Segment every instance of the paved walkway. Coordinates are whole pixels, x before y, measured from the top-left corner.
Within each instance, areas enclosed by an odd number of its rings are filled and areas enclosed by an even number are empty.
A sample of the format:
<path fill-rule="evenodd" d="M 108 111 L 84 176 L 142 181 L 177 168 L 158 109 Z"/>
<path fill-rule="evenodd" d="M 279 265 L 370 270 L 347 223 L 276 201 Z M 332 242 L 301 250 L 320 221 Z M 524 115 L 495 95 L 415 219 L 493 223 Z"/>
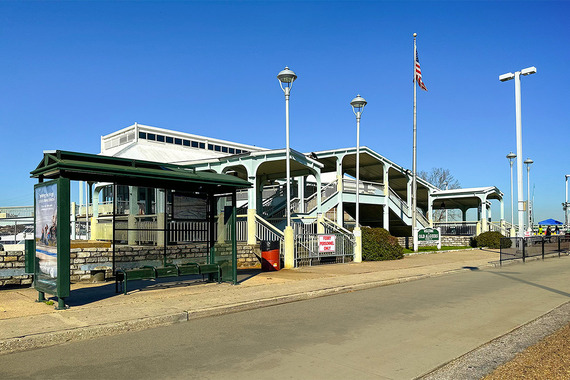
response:
<path fill-rule="evenodd" d="M 37 292 L 33 288 L 0 290 L 0 354 L 57 344 L 73 340 L 80 340 L 174 323 L 207 316 L 234 312 L 350 291 L 414 280 L 477 267 L 483 267 L 498 259 L 498 252 L 480 250 L 461 251 L 413 255 L 402 260 L 383 262 L 372 262 L 317 266 L 276 272 L 240 271 L 240 284 L 236 285 L 172 280 L 146 283 L 144 287 L 130 291 L 128 295 L 114 293 L 115 287 L 113 282 L 90 284 L 85 283 L 73 284 L 68 303 L 71 309 L 60 311 L 47 304 L 34 302 L 37 298 Z"/>

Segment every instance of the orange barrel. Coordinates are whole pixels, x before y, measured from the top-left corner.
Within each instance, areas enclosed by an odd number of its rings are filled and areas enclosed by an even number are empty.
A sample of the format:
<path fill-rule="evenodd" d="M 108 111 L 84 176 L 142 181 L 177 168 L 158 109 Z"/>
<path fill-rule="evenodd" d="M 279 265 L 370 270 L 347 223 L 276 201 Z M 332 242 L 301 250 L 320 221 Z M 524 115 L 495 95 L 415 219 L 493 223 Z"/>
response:
<path fill-rule="evenodd" d="M 280 270 L 280 258 L 279 241 L 261 241 L 262 265 L 262 271 L 271 271 Z"/>

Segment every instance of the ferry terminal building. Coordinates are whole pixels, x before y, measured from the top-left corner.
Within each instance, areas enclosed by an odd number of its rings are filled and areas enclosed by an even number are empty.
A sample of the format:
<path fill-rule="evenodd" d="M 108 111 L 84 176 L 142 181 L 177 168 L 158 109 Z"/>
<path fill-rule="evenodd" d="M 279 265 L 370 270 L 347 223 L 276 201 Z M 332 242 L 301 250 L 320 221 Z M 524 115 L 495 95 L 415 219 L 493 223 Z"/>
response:
<path fill-rule="evenodd" d="M 356 147 L 303 153 L 291 149 L 291 212 L 295 238 L 294 258 L 284 264 L 288 268 L 308 262 L 302 258 L 312 254 L 308 234 L 336 233 L 347 238 L 345 246 L 355 243 L 349 228 L 355 227 L 356 191 L 359 191 L 360 225 L 386 228 L 393 236 L 412 236 L 412 172 L 363 145 L 360 149 L 360 181 L 356 184 Z M 135 123 L 130 126 L 101 137 L 101 155 L 172 164 L 197 172 L 210 172 L 235 176 L 252 183 L 252 188 L 237 193 L 238 219 L 237 240 L 252 245 L 265 240 L 284 241 L 283 231 L 286 225 L 286 149 L 269 149 Z M 510 227 L 504 220 L 503 193 L 494 186 L 447 190 L 440 189 L 418 177 L 417 182 L 417 228 L 439 227 L 444 235 L 472 235 L 491 230 L 496 230 L 508 235 Z M 89 207 L 82 207 L 80 202 L 78 221 L 84 215 L 89 222 L 87 229 L 91 240 L 108 240 L 109 231 L 105 223 L 111 211 L 109 205 L 113 195 L 113 187 L 107 183 L 90 183 L 85 195 L 81 189 L 80 196 Z M 160 194 L 155 190 L 122 186 L 116 189 L 117 202 L 124 205 L 124 212 L 147 218 L 157 212 L 155 206 Z M 434 210 L 452 209 L 461 211 L 462 220 L 436 223 L 432 217 Z M 492 222 L 490 208 L 492 200 L 500 202 L 500 220 Z M 467 221 L 467 212 L 471 209 L 477 209 L 477 221 Z M 343 263 L 354 251 L 347 249 L 341 254 Z"/>

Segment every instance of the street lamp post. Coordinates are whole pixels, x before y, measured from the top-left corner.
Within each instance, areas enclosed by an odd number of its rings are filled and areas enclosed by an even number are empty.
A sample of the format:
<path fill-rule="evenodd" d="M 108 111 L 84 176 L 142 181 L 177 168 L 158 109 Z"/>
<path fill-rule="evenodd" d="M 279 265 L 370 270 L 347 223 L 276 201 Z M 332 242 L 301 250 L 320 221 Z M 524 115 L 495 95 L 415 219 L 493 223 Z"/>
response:
<path fill-rule="evenodd" d="M 511 229 L 514 225 L 514 211 L 513 190 L 513 167 L 514 159 L 518 156 L 512 152 L 511 152 L 505 157 L 509 160 L 510 166 L 510 187 L 511 207 Z"/>
<path fill-rule="evenodd" d="M 360 164 L 359 155 L 360 155 L 359 151 L 360 145 L 359 146 L 360 132 L 360 121 L 363 110 L 367 103 L 366 100 L 359 95 L 357 95 L 350 103 L 352 107 L 353 111 L 356 116 L 357 126 L 357 140 L 356 163 L 356 224 L 353 232 L 355 236 L 356 240 L 356 244 L 354 256 L 354 262 L 362 262 L 362 254 L 361 233 L 359 221 L 359 168 Z"/>
<path fill-rule="evenodd" d="M 293 231 L 291 225 L 291 210 L 290 203 L 291 199 L 290 184 L 290 151 L 289 128 L 289 97 L 293 82 L 297 79 L 297 75 L 287 67 L 276 76 L 285 95 L 286 111 L 286 192 L 287 196 L 286 201 L 286 205 L 287 225 L 284 232 L 284 242 L 285 246 L 284 263 L 284 268 L 294 268 L 294 262 Z"/>
<path fill-rule="evenodd" d="M 518 237 L 524 237 L 524 202 L 523 198 L 522 167 L 523 163 L 522 158 L 522 132 L 521 109 L 521 104 L 520 75 L 524 76 L 536 73 L 536 67 L 529 67 L 520 71 L 516 71 L 514 74 L 510 72 L 499 76 L 499 80 L 503 82 L 515 79 L 515 97 L 516 119 L 516 132 L 517 154 L 517 189 L 518 211 L 518 222 L 519 226 Z"/>
<path fill-rule="evenodd" d="M 527 167 L 527 211 L 528 227 L 532 232 L 532 219 L 531 214 L 532 216 L 531 207 L 531 203 L 530 198 L 531 200 L 530 187 L 530 167 L 533 163 L 533 159 L 527 158 L 524 162 L 524 163 Z"/>

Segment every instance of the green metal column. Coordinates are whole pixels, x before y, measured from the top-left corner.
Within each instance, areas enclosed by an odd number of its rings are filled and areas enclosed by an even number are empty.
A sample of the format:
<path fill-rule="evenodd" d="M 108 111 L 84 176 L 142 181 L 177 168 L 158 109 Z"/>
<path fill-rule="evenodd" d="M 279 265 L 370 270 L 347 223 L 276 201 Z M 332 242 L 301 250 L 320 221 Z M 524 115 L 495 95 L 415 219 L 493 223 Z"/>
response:
<path fill-rule="evenodd" d="M 236 190 L 233 190 L 231 198 L 231 203 L 232 201 L 231 207 L 232 211 L 230 224 L 232 241 L 231 240 L 232 246 L 232 276 L 233 284 L 236 285 L 237 283 L 237 252 L 236 219 Z"/>

